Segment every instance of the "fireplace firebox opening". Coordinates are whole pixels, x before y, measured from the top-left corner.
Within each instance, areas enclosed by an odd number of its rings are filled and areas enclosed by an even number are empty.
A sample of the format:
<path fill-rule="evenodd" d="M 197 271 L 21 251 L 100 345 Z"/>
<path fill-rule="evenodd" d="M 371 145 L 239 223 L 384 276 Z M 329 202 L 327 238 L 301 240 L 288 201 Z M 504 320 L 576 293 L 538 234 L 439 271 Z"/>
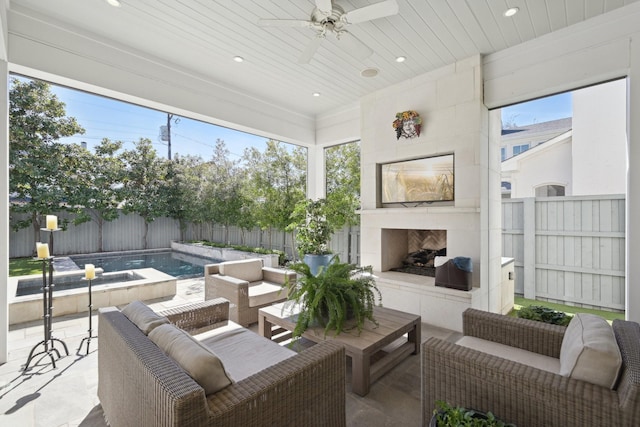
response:
<path fill-rule="evenodd" d="M 383 230 L 383 243 L 386 239 L 387 244 L 383 244 L 383 259 L 388 260 L 388 270 L 412 274 L 435 277 L 435 271 L 434 261 L 436 256 L 446 256 L 447 238 L 447 230 L 388 229 Z"/>

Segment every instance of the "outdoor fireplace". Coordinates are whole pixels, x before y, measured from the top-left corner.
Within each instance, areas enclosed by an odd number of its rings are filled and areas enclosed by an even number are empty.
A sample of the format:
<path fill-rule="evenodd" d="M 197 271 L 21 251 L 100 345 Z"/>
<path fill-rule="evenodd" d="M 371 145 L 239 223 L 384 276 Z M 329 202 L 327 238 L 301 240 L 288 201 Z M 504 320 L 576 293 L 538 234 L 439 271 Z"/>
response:
<path fill-rule="evenodd" d="M 436 256 L 446 256 L 447 236 L 447 230 L 387 229 L 385 234 L 393 244 L 384 244 L 382 250 L 385 258 L 391 260 L 388 270 L 412 274 L 435 277 L 435 271 L 434 261 Z"/>

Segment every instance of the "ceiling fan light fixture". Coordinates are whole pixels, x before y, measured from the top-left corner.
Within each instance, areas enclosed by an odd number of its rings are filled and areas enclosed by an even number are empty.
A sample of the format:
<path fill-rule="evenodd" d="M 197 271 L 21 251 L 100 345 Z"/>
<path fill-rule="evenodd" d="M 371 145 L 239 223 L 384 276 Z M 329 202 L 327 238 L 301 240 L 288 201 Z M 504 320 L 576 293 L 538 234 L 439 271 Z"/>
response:
<path fill-rule="evenodd" d="M 121 1 L 119 0 L 105 0 L 108 4 L 114 7 L 121 7 Z"/>
<path fill-rule="evenodd" d="M 360 74 L 363 77 L 370 78 L 378 76 L 379 70 L 375 68 L 368 68 L 361 71 Z"/>
<path fill-rule="evenodd" d="M 519 9 L 518 7 L 511 7 L 504 12 L 504 16 L 507 17 L 511 17 L 518 13 Z"/>
<path fill-rule="evenodd" d="M 367 22 L 396 15 L 398 11 L 397 0 L 384 0 L 345 12 L 343 8 L 332 0 L 313 0 L 315 6 L 307 20 L 293 19 L 258 19 L 258 25 L 265 27 L 302 27 L 312 29 L 316 35 L 311 39 L 298 59 L 298 64 L 308 64 L 327 35 L 332 34 L 341 43 L 343 48 L 355 58 L 361 61 L 373 54 L 373 50 L 359 39 L 346 28 L 350 25 Z"/>
<path fill-rule="evenodd" d="M 315 92 L 311 95 L 314 97 L 319 97 L 322 95 L 318 92 Z"/>
<path fill-rule="evenodd" d="M 407 58 L 404 56 L 399 56 L 397 57 L 396 57 L 395 61 L 399 63 L 405 62 Z"/>
<path fill-rule="evenodd" d="M 244 58 L 240 56 L 234 56 L 233 59 L 234 61 L 239 63 L 244 62 Z"/>

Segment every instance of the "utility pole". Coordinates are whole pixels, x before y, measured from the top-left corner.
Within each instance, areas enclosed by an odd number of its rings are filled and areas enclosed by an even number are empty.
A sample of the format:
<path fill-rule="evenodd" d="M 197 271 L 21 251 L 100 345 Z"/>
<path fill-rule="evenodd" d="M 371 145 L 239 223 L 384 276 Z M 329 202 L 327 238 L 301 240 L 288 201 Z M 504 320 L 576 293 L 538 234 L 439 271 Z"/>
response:
<path fill-rule="evenodd" d="M 171 160 L 171 121 L 173 117 L 173 114 L 169 113 L 167 113 L 167 133 L 168 153 L 168 160 Z"/>

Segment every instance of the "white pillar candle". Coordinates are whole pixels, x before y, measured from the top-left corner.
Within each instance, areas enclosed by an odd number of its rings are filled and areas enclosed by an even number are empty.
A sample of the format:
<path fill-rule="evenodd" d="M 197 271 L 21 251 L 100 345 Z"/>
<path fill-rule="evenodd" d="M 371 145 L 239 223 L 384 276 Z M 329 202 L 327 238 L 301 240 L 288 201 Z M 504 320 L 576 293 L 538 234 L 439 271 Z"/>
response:
<path fill-rule="evenodd" d="M 90 280 L 95 279 L 95 266 L 92 264 L 85 264 L 85 278 Z"/>
<path fill-rule="evenodd" d="M 49 248 L 47 243 L 36 243 L 37 257 L 43 259 L 48 258 L 50 257 Z"/>
<path fill-rule="evenodd" d="M 46 228 L 50 230 L 54 230 L 58 228 L 57 225 L 58 221 L 57 220 L 57 216 L 53 215 L 47 215 L 46 218 Z"/>

